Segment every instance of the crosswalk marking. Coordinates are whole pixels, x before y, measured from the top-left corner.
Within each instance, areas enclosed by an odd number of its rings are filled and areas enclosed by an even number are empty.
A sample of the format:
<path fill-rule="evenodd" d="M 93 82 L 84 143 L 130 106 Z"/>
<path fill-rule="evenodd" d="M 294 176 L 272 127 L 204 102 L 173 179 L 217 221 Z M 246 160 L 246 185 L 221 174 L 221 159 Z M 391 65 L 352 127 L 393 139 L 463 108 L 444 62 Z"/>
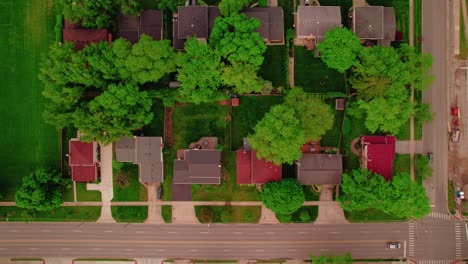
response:
<path fill-rule="evenodd" d="M 446 213 L 436 212 L 432 212 L 428 215 L 431 217 L 439 219 L 449 220 L 451 219 L 451 215 Z"/>
<path fill-rule="evenodd" d="M 454 261 L 450 260 L 445 260 L 447 259 L 439 260 L 431 260 L 433 259 L 429 260 L 425 259 L 424 260 L 420 260 L 419 259 L 418 264 L 450 264 Z"/>
<path fill-rule="evenodd" d="M 461 259 L 462 257 L 462 253 L 461 230 L 460 226 L 462 225 L 458 222 L 456 223 L 455 224 L 455 239 L 456 245 L 455 249 L 456 253 L 456 257 L 457 259 Z"/>
<path fill-rule="evenodd" d="M 410 222 L 408 228 L 409 226 L 409 238 L 408 253 L 409 257 L 414 257 L 414 246 L 415 248 L 414 241 L 414 222 Z"/>

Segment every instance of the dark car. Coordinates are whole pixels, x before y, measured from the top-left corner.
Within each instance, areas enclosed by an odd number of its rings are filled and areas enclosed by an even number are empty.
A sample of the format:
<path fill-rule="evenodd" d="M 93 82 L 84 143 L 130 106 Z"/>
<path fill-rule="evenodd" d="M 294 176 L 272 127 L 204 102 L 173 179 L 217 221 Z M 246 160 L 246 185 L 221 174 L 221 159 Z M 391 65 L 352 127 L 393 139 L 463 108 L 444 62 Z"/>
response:
<path fill-rule="evenodd" d="M 388 242 L 387 244 L 387 248 L 394 249 L 399 249 L 401 246 L 402 245 L 398 242 Z"/>
<path fill-rule="evenodd" d="M 430 165 L 433 161 L 433 153 L 432 152 L 428 152 L 427 155 Z"/>
<path fill-rule="evenodd" d="M 162 186 L 158 186 L 157 191 L 157 199 L 161 200 L 162 196 Z"/>

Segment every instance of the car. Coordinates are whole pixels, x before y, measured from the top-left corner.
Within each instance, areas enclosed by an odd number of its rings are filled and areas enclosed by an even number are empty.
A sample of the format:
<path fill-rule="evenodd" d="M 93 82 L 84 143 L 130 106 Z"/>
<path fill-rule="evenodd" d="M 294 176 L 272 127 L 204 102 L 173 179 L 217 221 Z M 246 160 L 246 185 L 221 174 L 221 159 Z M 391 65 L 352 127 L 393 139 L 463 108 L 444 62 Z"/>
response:
<path fill-rule="evenodd" d="M 432 152 L 428 152 L 427 155 L 428 159 L 430 164 L 432 164 L 433 160 L 433 153 Z"/>
<path fill-rule="evenodd" d="M 387 244 L 387 248 L 392 249 L 399 249 L 401 246 L 402 245 L 398 242 L 388 242 Z"/>
<path fill-rule="evenodd" d="M 157 191 L 157 199 L 160 200 L 161 200 L 162 196 L 162 186 L 158 186 Z"/>

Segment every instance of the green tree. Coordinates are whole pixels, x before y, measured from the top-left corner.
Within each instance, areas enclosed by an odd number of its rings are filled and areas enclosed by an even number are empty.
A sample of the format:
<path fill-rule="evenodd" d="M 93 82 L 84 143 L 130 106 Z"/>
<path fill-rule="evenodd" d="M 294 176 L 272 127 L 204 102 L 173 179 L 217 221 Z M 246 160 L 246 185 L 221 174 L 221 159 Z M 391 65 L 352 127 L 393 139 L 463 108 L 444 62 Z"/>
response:
<path fill-rule="evenodd" d="M 319 51 L 322 59 L 328 67 L 335 69 L 339 72 L 343 73 L 352 66 L 356 64 L 357 58 L 359 54 L 363 49 L 359 39 L 353 32 L 346 28 L 333 28 L 335 29 L 328 30 L 325 35 L 325 40 L 321 42 L 316 46 Z"/>
<path fill-rule="evenodd" d="M 435 113 L 431 111 L 431 106 L 430 104 L 422 103 L 416 105 L 414 111 L 415 111 L 416 121 L 418 123 L 421 125 L 424 123 L 426 123 L 432 121 L 435 115 Z"/>
<path fill-rule="evenodd" d="M 263 118 L 258 122 L 254 128 L 254 133 L 248 137 L 252 146 L 257 152 L 258 158 L 264 158 L 278 165 L 285 163 L 292 164 L 302 156 L 300 148 L 305 142 L 305 131 L 301 125 L 299 120 L 296 116 L 295 110 L 285 105 L 276 105 L 271 107 L 269 112 L 265 114 Z"/>
<path fill-rule="evenodd" d="M 291 214 L 297 211 L 301 207 L 305 200 L 305 197 L 303 192 L 302 187 L 297 180 L 288 178 L 277 182 L 271 182 L 264 184 L 262 189 L 261 196 L 262 201 L 264 205 L 275 213 L 280 214 Z"/>
<path fill-rule="evenodd" d="M 352 88 L 356 90 L 358 98 L 363 100 L 363 101 L 367 102 L 377 97 L 384 97 L 386 92 L 391 86 L 392 83 L 390 78 L 386 76 L 366 76 L 368 75 L 357 78 L 350 78 L 349 82 Z"/>
<path fill-rule="evenodd" d="M 250 1 L 251 0 L 222 0 L 219 4 L 219 9 L 221 13 L 224 17 L 227 17 L 233 14 L 238 14 L 241 10 L 249 5 Z"/>
<path fill-rule="evenodd" d="M 19 208 L 33 209 L 39 211 L 45 211 L 52 210 L 61 206 L 62 202 L 62 194 L 63 186 L 67 183 L 61 177 L 60 173 L 58 171 L 49 169 L 39 168 L 32 173 L 24 177 L 23 178 L 21 187 L 16 191 L 16 203 Z"/>
<path fill-rule="evenodd" d="M 261 92 L 265 85 L 265 81 L 261 78 L 257 76 L 257 67 L 247 64 L 234 63 L 230 66 L 224 67 L 222 74 L 222 79 L 224 84 L 228 86 L 233 87 L 233 92 L 240 94 L 245 94 L 256 93 Z"/>
<path fill-rule="evenodd" d="M 220 17 L 216 18 L 214 27 L 211 33 L 209 42 L 211 47 L 212 47 L 220 53 L 222 57 L 232 64 L 239 63 L 249 64 L 258 67 L 262 66 L 263 60 L 263 55 L 266 50 L 266 46 L 264 41 L 256 30 L 260 25 L 260 20 L 253 18 L 249 19 L 245 14 L 233 14 L 228 17 Z"/>
<path fill-rule="evenodd" d="M 121 9 L 120 9 L 123 14 L 128 15 L 139 16 L 140 13 L 143 9 L 141 7 L 140 1 L 136 0 L 118 0 L 120 5 Z"/>
<path fill-rule="evenodd" d="M 311 260 L 312 264 L 351 264 L 353 260 L 352 261 L 352 257 L 350 253 L 347 253 L 343 255 L 335 255 L 331 254 L 327 255 L 322 254 L 319 256 L 314 255 L 310 255 Z"/>
<path fill-rule="evenodd" d="M 186 1 L 182 0 L 160 0 L 158 4 L 158 9 L 161 10 L 168 11 L 172 13 L 173 13 L 177 12 L 178 6 L 183 4 Z"/>
<path fill-rule="evenodd" d="M 407 44 L 402 44 L 397 50 L 401 60 L 405 66 L 405 71 L 409 73 L 409 77 L 414 86 L 415 90 L 423 90 L 429 86 L 434 80 L 434 75 L 430 75 L 430 69 L 433 63 L 433 58 L 431 54 L 422 54 L 416 51 L 414 47 L 412 47 Z"/>
<path fill-rule="evenodd" d="M 424 155 L 416 155 L 415 158 L 415 168 L 416 178 L 421 180 L 422 181 L 428 176 L 432 176 L 432 170 L 428 156 Z"/>
<path fill-rule="evenodd" d="M 98 29 L 110 27 L 114 18 L 115 18 L 118 9 L 117 2 L 113 0 L 58 0 L 57 4 L 64 15 L 66 19 L 74 23 L 80 22 L 84 27 L 91 28 L 98 28 Z"/>
<path fill-rule="evenodd" d="M 113 84 L 109 86 L 108 90 L 103 93 L 90 102 L 85 108 L 77 110 L 74 114 L 74 121 L 75 125 L 80 131 L 84 133 L 83 139 L 91 141 L 96 140 L 102 143 L 107 144 L 117 140 L 123 135 L 131 135 L 132 131 L 150 123 L 153 117 L 151 110 L 152 102 L 146 91 L 140 91 L 136 85 L 132 84 L 122 85 L 123 84 L 115 85 Z"/>
<path fill-rule="evenodd" d="M 221 60 L 220 55 L 215 52 L 211 47 L 199 41 L 195 38 L 189 38 L 185 44 L 185 52 L 178 53 L 176 57 L 176 63 L 179 68 L 178 69 L 177 80 L 182 83 L 178 89 L 179 96 L 183 98 L 186 101 L 192 102 L 197 104 L 203 102 L 210 102 L 214 100 L 213 95 L 218 92 L 218 90 L 221 84 Z"/>
<path fill-rule="evenodd" d="M 175 54 L 169 40 L 155 41 L 150 36 L 142 35 L 137 43 L 133 45 L 131 50 L 127 57 L 123 61 L 125 66 L 124 70 L 128 71 L 131 80 L 141 84 L 149 82 L 156 82 L 166 74 L 173 72 L 175 69 Z"/>
<path fill-rule="evenodd" d="M 328 130 L 331 129 L 334 123 L 334 115 L 330 106 L 325 103 L 319 98 L 306 93 L 299 87 L 295 87 L 289 91 L 285 99 L 285 105 L 294 109 L 295 109 L 296 116 L 300 121 L 301 126 L 304 128 L 305 132 L 306 140 L 319 140 L 321 136 L 325 135 Z"/>

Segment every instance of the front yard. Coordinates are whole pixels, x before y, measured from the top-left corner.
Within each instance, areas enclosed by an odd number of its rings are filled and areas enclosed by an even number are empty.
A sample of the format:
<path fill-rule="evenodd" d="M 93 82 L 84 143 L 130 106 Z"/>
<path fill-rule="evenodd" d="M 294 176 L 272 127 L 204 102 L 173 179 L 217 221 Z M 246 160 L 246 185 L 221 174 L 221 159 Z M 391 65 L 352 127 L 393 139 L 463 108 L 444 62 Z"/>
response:
<path fill-rule="evenodd" d="M 60 207 L 54 210 L 42 212 L 36 212 L 32 210 L 24 209 L 17 207 L 0 207 L 0 221 L 37 221 L 60 222 L 84 222 L 82 221 L 92 222 L 96 221 L 99 217 L 101 212 L 101 207 L 97 206 L 76 206 L 72 207 Z"/>
<path fill-rule="evenodd" d="M 258 223 L 261 216 L 261 206 L 195 206 L 195 212 L 198 219 L 201 223 Z"/>
<path fill-rule="evenodd" d="M 147 201 L 147 191 L 146 187 L 139 182 L 138 169 L 138 165 L 130 163 L 119 163 L 114 161 L 115 164 L 120 164 L 121 168 L 119 169 L 113 168 L 113 190 L 114 194 L 113 201 Z"/>

